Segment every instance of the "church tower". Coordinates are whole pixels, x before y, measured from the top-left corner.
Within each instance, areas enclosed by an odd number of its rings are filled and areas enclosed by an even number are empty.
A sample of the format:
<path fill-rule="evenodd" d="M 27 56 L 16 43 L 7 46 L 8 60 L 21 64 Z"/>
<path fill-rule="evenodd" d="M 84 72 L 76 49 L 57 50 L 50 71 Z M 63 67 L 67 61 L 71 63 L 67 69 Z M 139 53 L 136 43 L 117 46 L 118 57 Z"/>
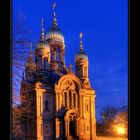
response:
<path fill-rule="evenodd" d="M 49 69 L 48 65 L 50 62 L 50 48 L 49 44 L 45 41 L 44 33 L 43 22 L 43 18 L 42 20 L 42 24 L 41 33 L 41 37 L 36 46 L 35 53 L 36 68 L 38 70 Z"/>
<path fill-rule="evenodd" d="M 84 51 L 83 46 L 82 37 L 83 35 L 81 31 L 80 36 L 80 49 L 78 54 L 76 54 L 75 59 L 75 64 L 76 74 L 81 80 L 84 84 L 86 86 L 90 87 L 90 84 L 88 76 L 88 65 L 89 61 L 88 63 L 88 57 Z"/>
<path fill-rule="evenodd" d="M 50 59 L 51 69 L 53 70 L 57 70 L 62 71 L 65 64 L 64 63 L 64 54 L 65 48 L 64 37 L 62 33 L 60 28 L 58 27 L 57 22 L 55 10 L 56 6 L 56 3 L 54 3 L 53 6 L 53 20 L 52 27 L 47 30 L 46 37 L 46 41 L 50 46 L 50 53 L 51 57 Z"/>
<path fill-rule="evenodd" d="M 70 65 L 70 69 L 66 68 L 64 60 L 65 46 L 64 37 L 61 30 L 57 25 L 56 12 L 55 14 L 56 3 L 53 4 L 53 19 L 52 26 L 48 30 L 44 31 L 43 22 L 42 18 L 41 32 L 41 36 L 35 47 L 35 63 L 33 59 L 32 52 L 31 50 L 29 58 L 27 61 L 25 67 L 25 77 L 22 81 L 21 90 L 22 95 L 26 95 L 27 100 L 27 104 L 29 104 L 29 112 L 33 112 L 34 116 L 27 121 L 25 135 L 25 140 L 64 140 L 96 140 L 96 129 L 95 106 L 95 90 L 91 87 L 90 82 L 88 75 L 88 63 L 89 65 L 88 57 L 84 51 L 83 47 L 82 38 L 82 33 L 80 33 L 80 48 L 79 52 L 75 55 L 75 65 L 76 73 L 73 72 L 72 65 Z"/>
<path fill-rule="evenodd" d="M 82 31 L 80 34 L 80 50 L 78 54 L 76 55 L 75 60 L 76 71 L 76 75 L 83 81 L 88 79 L 88 58 L 86 54 L 83 49 L 82 36 Z"/>

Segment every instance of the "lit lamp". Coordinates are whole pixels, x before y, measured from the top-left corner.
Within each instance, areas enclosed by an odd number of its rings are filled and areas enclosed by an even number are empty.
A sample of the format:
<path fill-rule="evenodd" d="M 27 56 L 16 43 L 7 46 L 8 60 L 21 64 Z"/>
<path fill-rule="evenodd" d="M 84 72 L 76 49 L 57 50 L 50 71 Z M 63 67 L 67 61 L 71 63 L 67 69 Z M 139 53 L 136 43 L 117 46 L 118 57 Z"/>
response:
<path fill-rule="evenodd" d="M 121 126 L 118 126 L 116 130 L 117 130 L 117 132 L 120 136 L 121 138 L 125 133 L 125 128 Z"/>

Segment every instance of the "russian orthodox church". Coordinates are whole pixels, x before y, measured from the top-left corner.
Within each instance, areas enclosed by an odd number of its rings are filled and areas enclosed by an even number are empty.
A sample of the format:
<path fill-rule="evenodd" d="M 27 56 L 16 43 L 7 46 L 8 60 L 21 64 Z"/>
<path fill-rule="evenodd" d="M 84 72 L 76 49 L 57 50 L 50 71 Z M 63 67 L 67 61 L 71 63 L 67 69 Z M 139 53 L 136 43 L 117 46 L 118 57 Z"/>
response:
<path fill-rule="evenodd" d="M 52 26 L 45 32 L 43 26 L 43 22 L 41 29 L 41 37 L 35 47 L 34 56 L 31 52 L 25 66 L 25 73 L 22 79 L 21 88 L 21 95 L 25 95 L 27 101 L 30 105 L 29 110 L 34 113 L 34 117 L 28 120 L 26 129 L 25 134 L 27 140 L 51 140 L 55 139 L 60 140 L 64 139 L 68 140 L 72 139 L 87 140 L 96 140 L 96 129 L 95 106 L 95 90 L 90 86 L 90 82 L 88 76 L 88 57 L 84 51 L 83 47 L 82 38 L 82 33 L 80 33 L 80 39 L 79 52 L 75 56 L 75 73 L 73 72 L 72 65 L 69 66 L 69 68 L 66 67 L 64 59 L 65 55 L 65 43 L 63 34 L 60 28 L 58 27 L 56 17 L 55 11 L 54 9 L 53 18 L 53 22 Z M 21 104 L 23 102 L 21 98 Z"/>

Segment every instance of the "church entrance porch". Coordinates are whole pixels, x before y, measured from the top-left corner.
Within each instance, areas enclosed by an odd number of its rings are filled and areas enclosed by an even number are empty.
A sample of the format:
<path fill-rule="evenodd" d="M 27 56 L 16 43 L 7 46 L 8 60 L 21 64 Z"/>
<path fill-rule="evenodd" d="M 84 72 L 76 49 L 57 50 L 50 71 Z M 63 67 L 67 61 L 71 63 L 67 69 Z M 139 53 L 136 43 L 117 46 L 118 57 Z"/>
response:
<path fill-rule="evenodd" d="M 78 132 L 77 134 L 78 130 L 78 121 L 77 116 L 78 118 L 76 111 L 74 110 L 70 110 L 66 113 L 65 120 L 65 138 L 68 140 L 76 140 L 78 135 Z"/>
<path fill-rule="evenodd" d="M 76 124 L 75 120 L 70 120 L 69 124 L 69 128 L 70 136 L 75 137 L 76 137 Z"/>

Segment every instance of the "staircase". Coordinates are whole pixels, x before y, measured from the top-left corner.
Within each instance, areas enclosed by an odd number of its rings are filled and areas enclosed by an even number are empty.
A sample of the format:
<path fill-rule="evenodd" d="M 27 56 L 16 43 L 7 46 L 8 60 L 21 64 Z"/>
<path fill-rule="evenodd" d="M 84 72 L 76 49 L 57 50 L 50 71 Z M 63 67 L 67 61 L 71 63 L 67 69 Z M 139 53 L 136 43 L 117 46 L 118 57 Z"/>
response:
<path fill-rule="evenodd" d="M 68 135 L 67 140 L 78 140 L 78 138 L 71 136 L 69 136 Z"/>

